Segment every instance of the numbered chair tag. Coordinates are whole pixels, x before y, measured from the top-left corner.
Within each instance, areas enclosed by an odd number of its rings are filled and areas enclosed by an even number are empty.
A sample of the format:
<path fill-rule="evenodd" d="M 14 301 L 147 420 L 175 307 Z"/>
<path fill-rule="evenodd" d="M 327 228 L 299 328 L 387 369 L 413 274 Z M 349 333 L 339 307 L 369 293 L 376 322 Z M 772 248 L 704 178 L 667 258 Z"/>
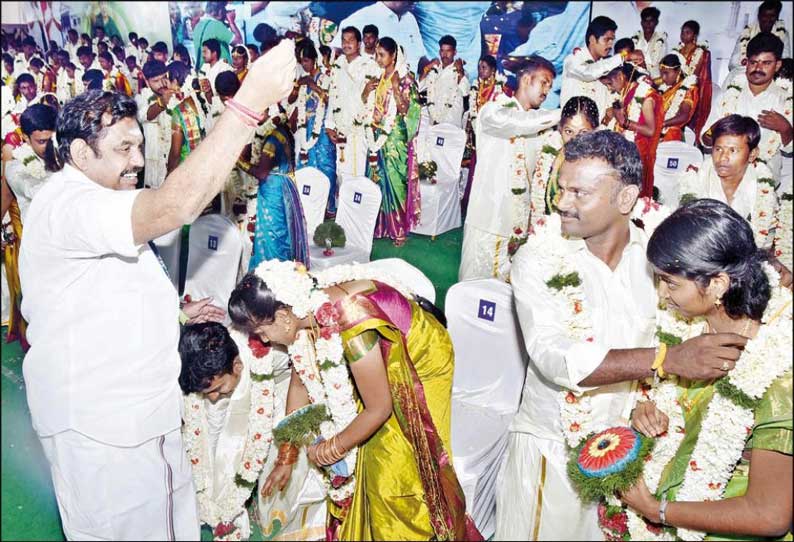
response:
<path fill-rule="evenodd" d="M 436 140 L 436 146 L 441 147 L 443 147 L 445 142 L 445 138 L 443 137 L 437 137 Z"/>
<path fill-rule="evenodd" d="M 679 159 L 677 158 L 672 158 L 672 157 L 667 159 L 667 169 L 675 169 L 677 170 L 679 166 Z"/>
<path fill-rule="evenodd" d="M 303 185 L 302 190 L 303 195 L 310 195 L 311 191 L 311 186 L 309 185 Z"/>
<path fill-rule="evenodd" d="M 481 299 L 479 303 L 478 318 L 492 322 L 494 321 L 495 315 L 495 303 L 490 301 Z"/>
<path fill-rule="evenodd" d="M 218 249 L 218 237 L 213 235 L 209 235 L 208 238 L 208 249 L 210 250 L 217 251 Z"/>
<path fill-rule="evenodd" d="M 360 204 L 362 200 L 362 194 L 358 192 L 356 192 L 355 191 L 353 200 L 355 204 Z"/>

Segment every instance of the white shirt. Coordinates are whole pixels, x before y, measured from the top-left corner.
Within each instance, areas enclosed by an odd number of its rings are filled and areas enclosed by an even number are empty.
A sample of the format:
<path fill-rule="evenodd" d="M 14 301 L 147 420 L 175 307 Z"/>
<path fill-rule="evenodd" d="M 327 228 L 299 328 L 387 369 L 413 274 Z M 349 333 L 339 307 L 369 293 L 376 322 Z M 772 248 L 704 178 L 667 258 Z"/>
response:
<path fill-rule="evenodd" d="M 79 60 L 77 56 L 77 51 L 80 46 L 80 42 L 73 44 L 67 40 L 67 41 L 62 48 L 69 53 L 70 59 L 77 67 Z"/>
<path fill-rule="evenodd" d="M 411 12 L 406 12 L 400 18 L 382 2 L 376 2 L 358 10 L 342 21 L 339 25 L 340 29 L 349 26 L 357 27 L 361 31 L 366 24 L 373 24 L 379 29 L 379 38 L 390 37 L 405 50 L 406 60 L 409 69 L 416 73 L 419 59 L 427 54 L 426 53 L 417 21 Z M 341 48 L 341 33 L 339 31 L 329 46 Z"/>
<path fill-rule="evenodd" d="M 209 80 L 213 95 L 218 95 L 215 86 L 215 80 L 218 74 L 227 71 L 233 71 L 233 67 L 224 60 L 220 58 L 214 65 L 210 66 L 209 63 L 203 63 L 199 71 L 199 78 L 206 78 Z"/>
<path fill-rule="evenodd" d="M 145 187 L 158 188 L 166 178 L 167 165 L 167 158 L 170 150 L 171 140 L 171 117 L 167 111 L 161 111 L 153 120 L 147 120 L 147 111 L 156 98 L 150 88 L 146 86 L 134 98 L 138 107 L 138 119 L 142 126 L 145 141 L 144 154 L 145 158 L 144 177 Z"/>
<path fill-rule="evenodd" d="M 598 106 L 600 119 L 604 116 L 606 110 L 610 105 L 610 90 L 598 79 L 623 64 L 622 56 L 616 55 L 598 60 L 593 59 L 588 48 L 578 48 L 564 59 L 560 100 L 560 105 L 564 106 L 568 99 L 574 96 L 587 96 L 594 100 Z"/>
<path fill-rule="evenodd" d="M 742 62 L 747 56 L 742 54 L 742 39 L 747 31 L 747 35 L 751 39 L 761 32 L 759 24 L 757 20 L 746 27 L 742 31 L 737 39 L 729 63 L 729 70 L 733 70 L 742 66 Z M 773 27 L 774 33 L 783 43 L 783 53 L 781 58 L 787 58 L 791 57 L 791 35 L 785 27 L 785 23 L 782 19 L 778 19 Z M 746 42 L 745 45 L 745 52 L 746 50 Z"/>
<path fill-rule="evenodd" d="M 353 128 L 353 121 L 362 111 L 364 104 L 361 99 L 361 94 L 367 81 L 367 75 L 378 76 L 382 73 L 382 69 L 370 58 L 362 54 L 358 56 L 350 63 L 343 54 L 335 62 L 331 73 L 332 81 L 332 87 L 330 91 L 325 124 L 326 129 L 337 130 L 346 135 L 350 134 Z"/>
<path fill-rule="evenodd" d="M 513 258 L 510 278 L 514 293 L 517 313 L 530 359 L 520 406 L 510 431 L 529 433 L 540 438 L 563 441 L 557 393 L 566 389 L 578 392 L 591 391 L 593 419 L 605 425 L 625 425 L 632 406 L 631 381 L 595 388 L 588 388 L 577 385 L 597 369 L 611 349 L 651 347 L 653 341 L 657 300 L 651 268 L 645 254 L 647 235 L 630 223 L 630 239 L 614 272 L 588 250 L 583 240 L 559 238 L 582 280 L 586 305 L 593 327 L 594 342 L 580 341 L 572 338 L 563 323 L 565 316 L 559 312 L 560 306 L 537 271 L 544 263 L 544 253 L 529 243 L 521 247 Z"/>
<path fill-rule="evenodd" d="M 462 78 L 458 81 L 458 73 L 455 69 L 454 62 L 445 67 L 440 65 L 432 68 L 424 79 L 419 82 L 419 91 L 428 90 L 428 112 L 434 124 L 443 123 L 449 123 L 459 128 L 462 128 L 463 106 L 463 98 L 468 94 L 469 88 L 468 77 L 464 74 Z"/>
<path fill-rule="evenodd" d="M 6 179 L 8 184 L 15 196 L 19 207 L 22 223 L 25 224 L 27 212 L 33 198 L 50 176 L 42 178 L 38 178 L 30 174 L 20 160 L 14 159 L 7 163 L 6 168 Z"/>
<path fill-rule="evenodd" d="M 791 95 L 773 81 L 765 91 L 755 95 L 750 91 L 746 76 L 738 73 L 729 84 L 740 86 L 742 89 L 735 107 L 729 105 L 731 110 L 724 110 L 723 105 L 728 89 L 724 88 L 722 99 L 712 101 L 712 107 L 710 115 L 703 128 L 703 134 L 718 120 L 731 114 L 737 114 L 750 117 L 757 121 L 760 114 L 763 110 L 775 111 L 784 115 L 790 124 L 794 123 L 791 105 L 786 106 L 787 99 L 791 100 Z M 783 158 L 780 151 L 790 156 L 794 150 L 794 139 L 784 146 L 782 146 L 772 155 L 773 148 L 768 144 L 770 137 L 775 132 L 761 126 L 761 139 L 759 145 L 760 153 L 759 158 L 763 159 L 776 179 L 780 178 L 783 168 Z"/>
<path fill-rule="evenodd" d="M 102 187 L 69 165 L 53 175 L 37 194 L 29 209 L 20 251 L 20 276 L 23 295 L 22 314 L 29 323 L 28 338 L 32 346 L 25 357 L 23 371 L 34 429 L 42 437 L 71 429 L 104 443 L 119 446 L 134 446 L 180 427 L 182 396 L 177 382 L 181 366 L 177 348 L 179 336 L 179 308 L 176 290 L 147 244 L 136 245 L 133 240 L 131 214 L 138 191 L 117 191 Z"/>
<path fill-rule="evenodd" d="M 513 146 L 507 140 L 514 137 L 519 138 L 524 146 L 525 162 L 530 176 L 533 172 L 539 137 L 535 137 L 538 133 L 559 123 L 560 110 L 533 110 L 525 111 L 514 97 L 503 96 L 500 101 L 486 103 L 475 120 L 477 148 L 477 164 L 474 175 L 466 224 L 490 233 L 507 237 L 512 234 L 512 199 L 511 184 L 514 156 Z"/>
<path fill-rule="evenodd" d="M 646 41 L 642 29 L 632 37 L 636 49 L 642 51 L 645 59 L 646 66 L 651 76 L 654 78 L 660 77 L 660 70 L 659 66 L 661 59 L 668 53 L 667 32 L 654 31 L 650 41 Z"/>

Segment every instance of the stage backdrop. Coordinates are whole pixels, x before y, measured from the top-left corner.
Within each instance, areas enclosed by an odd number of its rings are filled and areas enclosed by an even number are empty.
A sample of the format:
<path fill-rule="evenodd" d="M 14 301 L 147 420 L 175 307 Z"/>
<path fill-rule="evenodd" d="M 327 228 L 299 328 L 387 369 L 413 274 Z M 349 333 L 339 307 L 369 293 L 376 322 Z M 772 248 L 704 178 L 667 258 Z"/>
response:
<path fill-rule="evenodd" d="M 719 2 L 697 1 L 627 1 L 623 2 L 593 2 L 592 17 L 604 15 L 614 19 L 618 26 L 617 38 L 629 37 L 640 29 L 640 11 L 646 7 L 653 6 L 659 9 L 661 14 L 658 28 L 668 33 L 668 47 L 672 50 L 679 42 L 681 24 L 688 20 L 695 20 L 700 24 L 701 30 L 699 38 L 708 41 L 712 56 L 712 79 L 721 85 L 728 73 L 728 63 L 735 44 L 744 26 L 757 20 L 757 9 L 761 2 L 755 1 L 723 1 Z M 782 17 L 785 21 L 788 29 L 792 29 L 792 3 L 784 2 Z"/>

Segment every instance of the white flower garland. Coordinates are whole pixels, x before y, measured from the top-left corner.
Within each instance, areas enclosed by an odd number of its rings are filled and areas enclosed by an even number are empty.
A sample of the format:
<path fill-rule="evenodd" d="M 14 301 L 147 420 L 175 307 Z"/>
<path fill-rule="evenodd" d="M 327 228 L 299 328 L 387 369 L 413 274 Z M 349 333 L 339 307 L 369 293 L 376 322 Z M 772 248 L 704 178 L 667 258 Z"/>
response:
<path fill-rule="evenodd" d="M 638 124 L 642 111 L 643 102 L 650 94 L 655 89 L 647 82 L 645 78 L 640 78 L 637 82 L 637 88 L 629 104 L 626 112 L 627 120 Z M 626 130 L 620 129 L 626 139 L 633 142 L 635 140 L 636 134 L 634 131 L 626 129 Z"/>
<path fill-rule="evenodd" d="M 318 104 L 314 116 L 314 123 L 311 133 L 307 128 L 307 112 L 306 108 L 308 99 L 309 89 L 308 85 L 302 85 L 300 88 L 297 101 L 297 127 L 303 134 L 300 151 L 306 152 L 315 146 L 323 130 L 325 117 L 326 105 L 320 96 L 315 93 Z M 317 81 L 318 86 L 322 87 L 325 83 L 325 77 L 321 74 Z"/>
<path fill-rule="evenodd" d="M 437 124 L 443 121 L 443 117 L 446 110 L 452 108 L 458 95 L 458 83 L 452 85 L 448 84 L 439 89 L 439 84 L 443 70 L 436 66 L 430 70 L 426 77 L 430 80 L 427 85 L 427 110 L 433 124 Z M 457 77 L 457 71 L 454 76 Z"/>
<path fill-rule="evenodd" d="M 649 56 L 648 60 L 655 62 L 659 62 L 661 58 L 661 53 L 664 49 L 668 36 L 666 32 L 654 32 L 649 43 L 648 56 Z M 643 31 L 641 30 L 635 33 L 631 38 L 636 46 L 644 36 Z"/>
<path fill-rule="evenodd" d="M 21 163 L 26 173 L 33 178 L 43 180 L 50 174 L 45 170 L 44 160 L 39 157 L 28 143 L 24 143 L 12 151 L 13 158 Z"/>
<path fill-rule="evenodd" d="M 666 109 L 664 119 L 665 121 L 676 117 L 688 91 L 697 84 L 697 78 L 693 75 L 688 75 L 682 80 L 671 101 L 670 106 Z M 662 95 L 668 91 L 671 87 L 663 83 L 659 88 L 659 93 Z M 662 135 L 666 134 L 670 127 L 668 126 L 662 128 Z"/>
<path fill-rule="evenodd" d="M 336 130 L 340 136 L 345 137 L 350 133 L 355 125 L 360 125 L 361 123 L 357 116 L 361 111 L 339 106 L 343 98 L 340 94 L 338 79 L 345 72 L 354 81 L 364 81 L 367 77 L 378 78 L 382 75 L 382 69 L 373 61 L 362 56 L 355 58 L 353 63 L 349 63 L 344 55 L 340 55 L 332 67 L 329 84 L 329 104 L 334 104 L 331 112 Z M 359 96 L 363 86 L 358 89 Z"/>
<path fill-rule="evenodd" d="M 375 126 L 374 116 L 376 101 L 377 89 L 373 90 L 369 95 L 364 109 L 365 113 L 365 139 L 370 156 L 376 156 L 387 140 L 396 123 L 397 113 L 396 99 L 391 96 L 392 91 L 391 86 L 387 92 L 386 103 L 386 110 L 383 117 L 380 122 L 381 129 L 381 133 L 376 139 L 374 134 Z M 379 81 L 379 85 L 382 84 L 386 76 L 382 75 Z"/>
<path fill-rule="evenodd" d="M 545 214 L 545 197 L 548 184 L 554 163 L 563 147 L 563 143 L 562 136 L 557 129 L 546 132 L 541 138 L 540 145 L 540 149 L 538 153 L 537 160 L 531 183 L 530 192 L 531 203 L 530 206 L 530 212 L 532 216 Z"/>
<path fill-rule="evenodd" d="M 695 75 L 695 71 L 705 53 L 705 51 L 709 46 L 709 42 L 704 40 L 703 42 L 697 42 L 691 59 L 687 60 L 687 55 L 682 52 L 684 44 L 680 42 L 674 51 L 679 53 L 684 61 L 682 64 L 681 69 L 686 76 Z M 699 85 L 702 82 L 698 81 Z"/>
<path fill-rule="evenodd" d="M 223 523 L 233 523 L 235 529 L 226 535 L 215 538 L 223 540 L 241 540 L 249 535 L 241 531 L 242 515 L 246 513 L 245 504 L 253 489 L 250 484 L 256 484 L 265 462 L 272 440 L 274 406 L 273 351 L 260 358 L 255 356 L 248 344 L 248 336 L 230 328 L 230 334 L 238 346 L 240 356 L 251 377 L 249 423 L 243 451 L 239 465 L 235 470 L 235 477 L 224 481 L 224 485 L 218 492 L 213 486 L 214 475 L 208 442 L 208 431 L 207 416 L 203 394 L 193 393 L 185 397 L 182 433 L 187 456 L 192 466 L 198 504 L 199 520 L 214 528 Z M 247 484 L 238 484 L 238 478 Z M 212 498 L 214 494 L 218 495 L 217 499 Z"/>
<path fill-rule="evenodd" d="M 739 110 L 739 99 L 744 89 L 748 84 L 746 74 L 741 73 L 736 75 L 723 93 L 720 104 L 720 110 L 723 117 L 733 114 Z M 762 138 L 758 146 L 760 152 L 758 159 L 766 163 L 776 155 L 782 145 L 780 133 L 773 130 L 766 130 L 762 130 Z M 786 92 L 787 97 L 784 104 L 784 111 L 777 111 L 789 120 L 792 116 L 792 104 L 794 99 L 791 93 L 791 86 L 789 81 L 783 78 L 773 80 L 773 84 L 777 85 Z M 769 133 L 763 134 L 764 131 Z"/>
<path fill-rule="evenodd" d="M 494 76 L 494 84 L 491 96 L 485 103 L 480 104 L 479 100 L 480 86 L 485 82 L 478 78 L 471 86 L 469 93 L 469 120 L 473 126 L 474 121 L 477 117 L 482 106 L 491 101 L 495 101 L 500 96 L 504 94 L 504 87 L 507 81 L 503 74 L 496 72 Z"/>
<path fill-rule="evenodd" d="M 751 39 L 760 32 L 760 26 L 757 21 L 745 26 L 739 38 L 740 48 L 740 60 L 746 59 L 747 55 L 747 47 Z M 784 19 L 778 19 L 775 23 L 771 31 L 771 33 L 778 37 L 785 44 L 788 38 Z"/>
<path fill-rule="evenodd" d="M 536 225 L 534 235 L 530 236 L 528 243 L 532 245 L 533 250 L 541 251 L 548 264 L 538 271 L 543 281 L 547 282 L 556 276 L 564 276 L 578 273 L 569 256 L 562 248 L 559 214 L 552 214 L 541 224 Z M 574 448 L 592 432 L 606 429 L 605 421 L 595 420 L 592 415 L 591 395 L 587 392 L 579 394 L 565 390 L 558 393 L 558 401 L 561 411 L 561 425 L 564 438 L 570 447 Z M 581 277 L 578 286 L 568 285 L 559 290 L 550 287 L 552 296 L 558 304 L 558 314 L 562 314 L 563 322 L 573 340 L 590 342 L 594 341 L 591 316 L 587 307 Z M 649 236 L 662 221 L 670 214 L 670 210 L 647 198 L 640 198 L 635 205 L 631 218 L 642 220 L 645 233 Z"/>
<path fill-rule="evenodd" d="M 792 269 L 792 244 L 794 243 L 793 234 L 794 225 L 793 212 L 794 195 L 790 192 L 781 196 L 781 203 L 778 214 L 778 221 L 775 230 L 775 239 L 774 243 L 776 256 L 788 269 Z"/>
<path fill-rule="evenodd" d="M 722 395 L 717 387 L 709 404 L 682 484 L 676 496 L 677 501 L 696 502 L 720 500 L 740 458 L 754 422 L 754 410 L 740 406 L 729 398 Z M 779 276 L 770 265 L 765 263 L 764 268 L 770 281 L 772 296 L 762 318 L 762 324 L 756 337 L 748 341 L 740 359 L 726 377 L 731 385 L 753 400 L 760 400 L 775 380 L 792 369 L 792 335 L 791 291 L 780 286 Z M 667 434 L 658 438 L 651 458 L 645 465 L 643 475 L 650 491 L 656 491 L 661 473 L 674 456 L 683 438 L 684 419 L 679 402 L 676 398 L 676 381 L 671 378 L 652 391 L 650 398 L 656 401 L 656 407 L 671 418 Z M 669 534 L 659 535 L 647 529 L 643 520 L 628 510 L 630 535 L 632 540 L 669 540 Z M 706 533 L 679 528 L 675 536 L 684 540 L 702 540 Z M 675 335 L 685 338 L 692 332 L 673 331 Z M 667 323 L 676 317 L 668 315 Z"/>

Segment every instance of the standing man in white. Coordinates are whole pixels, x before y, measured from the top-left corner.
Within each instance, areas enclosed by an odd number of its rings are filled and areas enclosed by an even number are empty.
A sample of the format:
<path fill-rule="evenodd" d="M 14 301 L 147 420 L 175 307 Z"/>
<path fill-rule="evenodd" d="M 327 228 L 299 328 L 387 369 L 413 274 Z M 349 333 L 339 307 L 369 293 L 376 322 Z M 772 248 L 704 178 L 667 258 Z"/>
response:
<path fill-rule="evenodd" d="M 654 7 L 645 7 L 641 13 L 641 30 L 635 33 L 632 37 L 636 49 L 641 51 L 644 55 L 646 66 L 653 79 L 660 77 L 659 64 L 662 58 L 667 54 L 668 48 L 667 39 L 668 37 L 666 32 L 656 30 L 659 23 L 660 11 Z"/>
<path fill-rule="evenodd" d="M 457 43 L 454 37 L 450 35 L 446 35 L 439 39 L 439 57 L 426 65 L 420 77 L 419 84 L 419 91 L 427 90 L 427 110 L 432 124 L 449 123 L 459 128 L 462 128 L 463 106 L 463 99 L 469 90 L 469 82 L 461 58 L 456 58 L 457 50 Z"/>
<path fill-rule="evenodd" d="M 233 105 L 222 115 L 215 129 L 165 181 L 158 190 L 135 190 L 136 172 L 144 166 L 135 102 L 124 96 L 96 91 L 76 97 L 61 110 L 57 126 L 58 154 L 63 167 L 37 195 L 30 207 L 20 258 L 23 298 L 22 313 L 29 322 L 28 335 L 31 345 L 23 369 L 32 421 L 50 464 L 64 531 L 69 540 L 199 540 L 195 494 L 181 439 L 181 395 L 177 380 L 181 368 L 177 348 L 179 335 L 177 294 L 148 241 L 194 220 L 221 189 L 244 145 L 250 140 L 262 111 L 288 94 L 295 66 L 294 43 L 286 40 L 253 65 Z"/>

